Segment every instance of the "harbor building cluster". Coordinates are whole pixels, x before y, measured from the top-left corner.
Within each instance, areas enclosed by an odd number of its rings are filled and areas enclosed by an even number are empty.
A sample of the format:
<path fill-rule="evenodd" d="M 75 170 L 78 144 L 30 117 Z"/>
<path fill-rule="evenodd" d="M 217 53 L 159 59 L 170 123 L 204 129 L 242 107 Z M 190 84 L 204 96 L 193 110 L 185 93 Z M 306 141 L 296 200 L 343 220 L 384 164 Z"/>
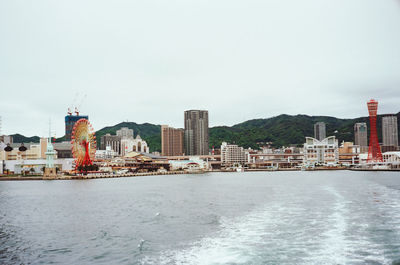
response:
<path fill-rule="evenodd" d="M 398 127 L 396 115 L 388 114 L 381 116 L 379 129 L 377 125 L 377 102 L 373 100 L 367 103 L 370 111 L 370 123 L 362 121 L 354 123 L 354 142 L 340 142 L 336 135 L 327 135 L 327 124 L 332 132 L 332 125 L 319 120 L 313 124 L 314 136 L 305 136 L 304 145 L 294 145 L 275 147 L 270 143 L 266 143 L 258 149 L 245 148 L 234 143 L 223 141 L 219 147 L 210 146 L 209 133 L 209 114 L 207 110 L 188 110 L 183 113 L 183 128 L 174 128 L 168 125 L 160 125 L 161 152 L 154 151 L 150 153 L 150 146 L 141 136 L 132 129 L 127 127 L 119 127 L 119 129 L 101 136 L 97 145 L 92 168 L 98 173 L 116 174 L 177 171 L 182 172 L 210 171 L 275 170 L 294 170 L 333 169 L 337 168 L 384 169 L 388 170 L 400 168 L 400 153 L 398 143 Z M 76 174 L 76 161 L 73 157 L 72 146 L 75 137 L 73 131 L 79 121 L 89 119 L 89 115 L 81 115 L 76 111 L 74 116 L 70 111 L 65 118 L 65 136 L 55 142 L 52 136 L 40 138 L 39 143 L 15 143 L 12 136 L 6 135 L 0 135 L 0 174 L 36 175 L 69 174 Z M 382 142 L 378 143 L 378 129 L 381 130 Z"/>

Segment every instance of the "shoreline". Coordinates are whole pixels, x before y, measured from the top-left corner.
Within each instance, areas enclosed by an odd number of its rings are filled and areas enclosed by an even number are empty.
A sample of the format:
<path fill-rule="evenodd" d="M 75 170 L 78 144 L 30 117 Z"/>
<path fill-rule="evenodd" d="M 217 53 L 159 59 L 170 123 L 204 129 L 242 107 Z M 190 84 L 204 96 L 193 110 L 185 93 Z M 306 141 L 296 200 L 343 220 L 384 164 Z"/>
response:
<path fill-rule="evenodd" d="M 189 174 L 203 174 L 209 171 L 194 172 L 180 171 L 170 171 L 168 172 L 155 172 L 135 173 L 131 173 L 116 175 L 118 174 L 106 174 L 90 175 L 92 174 L 75 176 L 67 175 L 59 175 L 55 178 L 45 178 L 42 176 L 14 176 L 10 177 L 4 176 L 0 176 L 0 181 L 15 181 L 38 180 L 77 180 L 94 179 L 113 178 L 136 177 L 145 176 L 162 175 L 166 175 Z"/>
<path fill-rule="evenodd" d="M 60 175 L 55 178 L 45 178 L 42 176 L 14 176 L 10 177 L 4 176 L 0 176 L 0 181 L 18 181 L 41 180 L 79 180 L 94 179 L 113 178 L 136 177 L 146 176 L 167 175 L 197 174 L 203 174 L 216 172 L 229 173 L 241 173 L 243 172 L 218 170 L 212 171 L 179 171 L 157 172 L 135 173 L 130 173 L 118 175 L 114 174 L 90 175 L 92 174 L 75 176 L 65 175 Z M 400 172 L 400 169 L 363 169 L 359 168 L 355 169 L 343 168 L 316 168 L 318 169 L 306 170 L 304 171 L 333 171 L 337 170 L 341 171 L 345 170 L 354 171 L 371 171 L 375 172 L 379 171 L 390 172 Z M 303 171 L 300 169 L 294 169 L 288 168 L 286 169 L 251 169 L 243 171 L 245 172 L 271 172 L 294 171 Z"/>

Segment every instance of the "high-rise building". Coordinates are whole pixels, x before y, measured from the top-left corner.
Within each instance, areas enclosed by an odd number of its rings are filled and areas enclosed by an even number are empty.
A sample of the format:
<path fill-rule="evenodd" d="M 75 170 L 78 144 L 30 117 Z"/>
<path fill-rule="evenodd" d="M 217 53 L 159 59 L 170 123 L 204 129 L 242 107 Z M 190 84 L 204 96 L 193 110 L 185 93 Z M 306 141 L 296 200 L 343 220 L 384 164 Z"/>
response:
<path fill-rule="evenodd" d="M 354 131 L 355 145 L 359 145 L 361 148 L 362 149 L 368 146 L 368 141 L 367 124 L 365 123 L 355 123 L 354 126 Z"/>
<path fill-rule="evenodd" d="M 130 129 L 126 127 L 122 127 L 121 129 L 116 131 L 116 135 L 121 137 L 122 139 L 133 138 L 134 136 L 134 134 L 133 129 Z"/>
<path fill-rule="evenodd" d="M 189 110 L 185 111 L 184 115 L 185 133 L 184 131 L 185 155 L 209 155 L 209 149 L 208 118 L 208 111 L 202 110 Z"/>
<path fill-rule="evenodd" d="M 183 155 L 184 150 L 183 145 L 184 133 L 183 129 L 177 129 L 170 127 L 167 126 L 169 125 L 162 125 L 161 128 L 162 153 L 163 156 L 179 156 Z"/>
<path fill-rule="evenodd" d="M 65 116 L 65 139 L 66 141 L 70 141 L 74 125 L 80 119 L 85 119 L 89 120 L 89 118 L 88 116 L 76 115 L 69 115 Z"/>
<path fill-rule="evenodd" d="M 320 141 L 321 141 L 326 138 L 326 126 L 324 122 L 318 122 L 314 124 L 314 138 Z"/>
<path fill-rule="evenodd" d="M 390 115 L 382 117 L 382 128 L 383 146 L 393 146 L 397 148 L 398 144 L 398 132 L 397 117 L 394 115 Z"/>

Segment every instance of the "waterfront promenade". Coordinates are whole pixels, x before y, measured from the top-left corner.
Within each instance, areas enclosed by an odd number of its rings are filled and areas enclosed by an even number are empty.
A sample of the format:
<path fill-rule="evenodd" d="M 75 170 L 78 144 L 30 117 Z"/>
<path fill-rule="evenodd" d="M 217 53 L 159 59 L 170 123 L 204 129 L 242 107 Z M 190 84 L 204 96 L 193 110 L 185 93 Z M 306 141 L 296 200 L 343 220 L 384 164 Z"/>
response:
<path fill-rule="evenodd" d="M 215 171 L 178 171 L 156 172 L 130 173 L 119 174 L 103 173 L 90 173 L 86 175 L 59 175 L 55 178 L 49 179 L 42 176 L 24 176 L 20 175 L 16 176 L 5 176 L 7 175 L 0 176 L 0 181 L 16 181 L 39 180 L 67 180 L 90 179 L 115 178 L 134 177 L 146 176 L 165 175 L 193 174 L 202 174 L 216 172 L 235 173 L 236 171 L 213 170 Z M 353 168 L 348 168 L 342 167 L 338 168 L 322 167 L 321 168 L 307 169 L 304 171 L 341 171 L 345 170 L 354 171 L 376 171 L 399 172 L 400 169 L 375 169 Z M 288 171 L 302 171 L 298 168 L 280 168 L 278 169 L 246 169 L 245 172 L 265 172 Z"/>
<path fill-rule="evenodd" d="M 136 173 L 114 174 L 106 173 L 102 173 L 82 175 L 59 175 L 55 178 L 51 179 L 45 178 L 42 176 L 0 176 L 0 181 L 14 181 L 35 180 L 67 180 L 86 179 L 90 179 L 111 178 L 134 177 L 144 176 L 165 175 L 189 174 L 200 174 L 206 172 L 200 172 L 190 171 L 192 172 L 184 171 L 169 171 L 165 172 L 152 172 Z"/>

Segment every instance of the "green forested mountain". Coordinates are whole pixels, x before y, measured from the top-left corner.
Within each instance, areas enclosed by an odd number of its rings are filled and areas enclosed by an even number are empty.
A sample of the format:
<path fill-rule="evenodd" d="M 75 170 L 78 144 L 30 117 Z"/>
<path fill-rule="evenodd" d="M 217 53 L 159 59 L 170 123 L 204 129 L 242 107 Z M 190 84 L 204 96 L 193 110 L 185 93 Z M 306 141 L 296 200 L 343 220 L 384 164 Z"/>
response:
<path fill-rule="evenodd" d="M 368 117 L 363 117 L 352 119 L 342 119 L 326 116 L 318 116 L 298 115 L 292 116 L 283 114 L 278 116 L 266 119 L 259 119 L 251 120 L 229 127 L 223 126 L 210 128 L 210 144 L 218 147 L 223 140 L 231 143 L 235 143 L 241 146 L 246 147 L 258 148 L 260 144 L 271 141 L 273 146 L 279 146 L 293 144 L 301 145 L 305 142 L 305 137 L 309 136 L 313 137 L 314 133 L 314 123 L 321 121 L 326 123 L 327 136 L 335 135 L 339 141 L 354 141 L 354 124 L 358 122 L 366 122 L 369 127 Z M 381 124 L 382 116 L 379 116 L 377 125 L 379 138 L 381 142 Z M 400 131 L 400 111 L 397 115 L 399 121 L 398 126 Z"/>
<path fill-rule="evenodd" d="M 28 142 L 39 143 L 40 141 L 40 137 L 36 136 L 28 137 L 26 137 L 20 134 L 15 134 L 11 135 L 13 138 L 13 142 L 18 143 L 30 143 Z"/>
<path fill-rule="evenodd" d="M 292 144 L 303 145 L 306 136 L 313 136 L 314 133 L 313 128 L 314 123 L 321 121 L 326 123 L 327 129 L 327 136 L 334 135 L 341 141 L 354 141 L 354 123 L 359 122 L 365 122 L 369 125 L 368 117 L 363 117 L 352 119 L 342 119 L 326 116 L 319 116 L 297 115 L 293 116 L 285 114 L 270 118 L 250 120 L 230 127 L 226 126 L 219 126 L 210 128 L 209 132 L 210 136 L 210 147 L 214 146 L 219 147 L 222 141 L 237 144 L 246 148 L 248 147 L 257 148 L 267 142 L 272 142 L 272 146 L 279 146 Z M 161 151 L 161 126 L 147 123 L 139 124 L 132 122 L 123 122 L 113 126 L 106 127 L 96 132 L 97 141 L 99 145 L 102 136 L 108 133 L 115 135 L 117 130 L 124 126 L 134 130 L 135 137 L 138 133 L 143 139 L 147 141 L 151 151 Z M 27 138 L 20 135 L 14 135 L 14 142 L 26 142 L 35 141 L 36 137 Z M 378 118 L 378 135 L 381 142 L 381 115 Z M 399 130 L 400 132 L 400 112 L 397 113 Z"/>

